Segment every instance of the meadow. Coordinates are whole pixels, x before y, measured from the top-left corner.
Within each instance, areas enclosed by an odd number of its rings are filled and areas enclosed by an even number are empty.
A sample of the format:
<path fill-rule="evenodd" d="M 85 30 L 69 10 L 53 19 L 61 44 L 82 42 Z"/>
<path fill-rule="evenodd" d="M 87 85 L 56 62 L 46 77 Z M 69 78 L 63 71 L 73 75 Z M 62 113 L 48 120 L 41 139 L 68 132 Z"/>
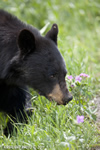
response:
<path fill-rule="evenodd" d="M 14 131 L 12 138 L 8 137 L 8 138 L 3 135 L 3 129 L 6 123 L 8 118 L 4 114 L 0 114 L 0 150 L 9 150 L 13 149 L 24 150 L 28 149 L 33 150 L 91 150 L 92 147 L 100 146 L 100 130 L 95 122 L 96 121 L 96 117 L 95 113 L 96 109 L 93 99 L 98 95 L 100 95 L 100 4 L 99 0 L 86 0 L 82 1 L 78 0 L 61 0 L 63 1 L 57 0 L 46 1 L 40 0 L 14 0 L 0 0 L 0 8 L 4 9 L 10 12 L 26 23 L 31 24 L 40 30 L 40 31 L 44 36 L 46 31 L 48 31 L 53 23 L 57 23 L 59 27 L 58 43 L 58 47 L 64 58 L 68 72 L 66 77 L 66 81 L 70 90 L 73 95 L 73 100 L 66 106 L 58 105 L 54 102 L 49 101 L 31 89 L 33 110 L 33 114 L 31 118 L 29 118 L 29 124 L 15 124 L 15 126 L 18 130 L 17 135 Z"/>

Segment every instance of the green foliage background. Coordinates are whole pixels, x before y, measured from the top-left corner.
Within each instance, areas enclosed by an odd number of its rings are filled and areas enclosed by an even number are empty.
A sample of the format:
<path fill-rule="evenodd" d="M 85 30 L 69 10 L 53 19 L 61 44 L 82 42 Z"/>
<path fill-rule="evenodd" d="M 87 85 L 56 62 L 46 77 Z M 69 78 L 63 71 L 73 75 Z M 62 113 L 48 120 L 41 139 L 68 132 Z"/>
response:
<path fill-rule="evenodd" d="M 4 149 L 34 149 L 38 150 L 42 149 L 49 150 L 88 150 L 92 147 L 100 144 L 100 137 L 98 136 L 100 133 L 95 122 L 95 109 L 91 108 L 92 103 L 91 99 L 100 93 L 100 30 L 100 0 L 51 0 L 44 1 L 42 0 L 0 0 L 0 8 L 4 9 L 10 12 L 15 15 L 20 19 L 25 22 L 31 24 L 41 30 L 45 25 L 49 23 L 49 24 L 45 32 L 50 28 L 53 23 L 57 23 L 59 27 L 58 45 L 59 49 L 63 56 L 65 60 L 68 72 L 68 74 L 74 76 L 78 75 L 83 72 L 89 74 L 90 78 L 77 85 L 73 90 L 70 86 L 70 84 L 68 81 L 68 85 L 74 97 L 73 101 L 66 106 L 56 106 L 56 104 L 50 102 L 43 97 L 41 97 L 36 93 L 32 91 L 33 96 L 32 100 L 34 109 L 33 115 L 29 120 L 29 125 L 24 125 L 18 126 L 18 134 L 14 133 L 14 137 L 13 135 L 12 138 L 7 138 L 3 135 L 2 130 L 3 126 L 5 126 L 5 120 L 1 114 L 0 123 L 1 123 L 0 146 L 1 150 Z M 76 119 L 77 115 L 85 115 L 85 120 L 83 124 L 77 124 Z"/>

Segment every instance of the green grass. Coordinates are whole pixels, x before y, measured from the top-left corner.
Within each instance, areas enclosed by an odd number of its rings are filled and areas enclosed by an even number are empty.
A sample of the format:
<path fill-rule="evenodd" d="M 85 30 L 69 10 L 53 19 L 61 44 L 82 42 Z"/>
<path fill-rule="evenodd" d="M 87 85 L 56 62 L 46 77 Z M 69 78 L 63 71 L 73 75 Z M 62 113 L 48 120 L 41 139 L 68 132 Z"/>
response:
<path fill-rule="evenodd" d="M 56 22 L 59 26 L 58 47 L 63 56 L 65 60 L 68 72 L 68 75 L 76 76 L 83 72 L 90 75 L 90 78 L 84 79 L 80 84 L 76 84 L 74 78 L 71 83 L 66 76 L 66 81 L 68 85 L 70 90 L 73 94 L 74 98 L 68 105 L 64 106 L 57 106 L 55 102 L 52 103 L 43 97 L 40 97 L 36 92 L 32 92 L 33 96 L 32 101 L 34 109 L 33 114 L 31 118 L 29 118 L 29 124 L 19 124 L 18 126 L 14 125 L 18 128 L 18 132 L 16 135 L 15 131 L 11 138 L 7 138 L 3 135 L 2 130 L 3 126 L 5 126 L 7 120 L 2 118 L 2 114 L 0 120 L 0 129 L 1 127 L 0 136 L 0 150 L 7 149 L 7 150 L 14 149 L 54 150 L 89 150 L 93 146 L 97 144 L 99 140 L 98 132 L 100 134 L 95 123 L 96 116 L 95 115 L 95 110 L 91 107 L 93 104 L 91 100 L 100 92 L 99 88 L 100 88 L 99 80 L 100 72 L 100 7 L 99 0 L 86 0 L 82 1 L 78 0 L 77 1 L 73 0 L 62 0 L 64 1 L 56 0 L 46 1 L 40 0 L 34 1 L 30 0 L 14 0 L 16 1 L 9 0 L 5 0 L 0 2 L 0 7 L 9 11 L 17 16 L 24 21 L 32 24 L 39 29 L 43 28 L 49 21 L 50 24 L 47 29 L 48 30 L 51 25 Z M 78 124 L 76 119 L 77 115 L 84 115 L 85 118 L 83 123 Z M 72 89 L 71 85 L 72 83 L 76 85 Z"/>

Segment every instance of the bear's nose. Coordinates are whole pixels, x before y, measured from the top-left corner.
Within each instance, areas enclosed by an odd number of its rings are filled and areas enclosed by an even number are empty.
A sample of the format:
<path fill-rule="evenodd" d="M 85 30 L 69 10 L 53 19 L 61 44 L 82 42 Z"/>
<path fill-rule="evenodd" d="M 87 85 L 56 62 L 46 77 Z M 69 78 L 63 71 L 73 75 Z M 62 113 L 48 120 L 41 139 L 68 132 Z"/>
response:
<path fill-rule="evenodd" d="M 64 104 L 65 105 L 70 102 L 73 98 L 72 94 L 71 96 L 68 97 L 64 99 L 63 98 Z"/>
<path fill-rule="evenodd" d="M 69 96 L 71 97 L 68 97 L 67 101 L 70 102 L 73 98 L 73 96 Z"/>

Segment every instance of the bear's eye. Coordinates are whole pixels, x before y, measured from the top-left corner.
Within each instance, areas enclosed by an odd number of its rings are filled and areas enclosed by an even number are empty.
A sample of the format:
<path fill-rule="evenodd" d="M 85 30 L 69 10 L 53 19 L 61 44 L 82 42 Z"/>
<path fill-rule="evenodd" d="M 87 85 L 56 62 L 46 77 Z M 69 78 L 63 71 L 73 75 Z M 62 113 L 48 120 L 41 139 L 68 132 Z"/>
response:
<path fill-rule="evenodd" d="M 57 73 L 53 73 L 49 75 L 50 79 L 55 79 L 57 77 Z"/>
<path fill-rule="evenodd" d="M 51 76 L 50 74 L 50 78 L 55 78 L 56 76 L 56 74 L 52 74 Z"/>
<path fill-rule="evenodd" d="M 49 80 L 50 79 L 56 79 L 57 78 L 58 72 L 54 70 L 53 71 L 49 70 L 48 73 Z"/>

